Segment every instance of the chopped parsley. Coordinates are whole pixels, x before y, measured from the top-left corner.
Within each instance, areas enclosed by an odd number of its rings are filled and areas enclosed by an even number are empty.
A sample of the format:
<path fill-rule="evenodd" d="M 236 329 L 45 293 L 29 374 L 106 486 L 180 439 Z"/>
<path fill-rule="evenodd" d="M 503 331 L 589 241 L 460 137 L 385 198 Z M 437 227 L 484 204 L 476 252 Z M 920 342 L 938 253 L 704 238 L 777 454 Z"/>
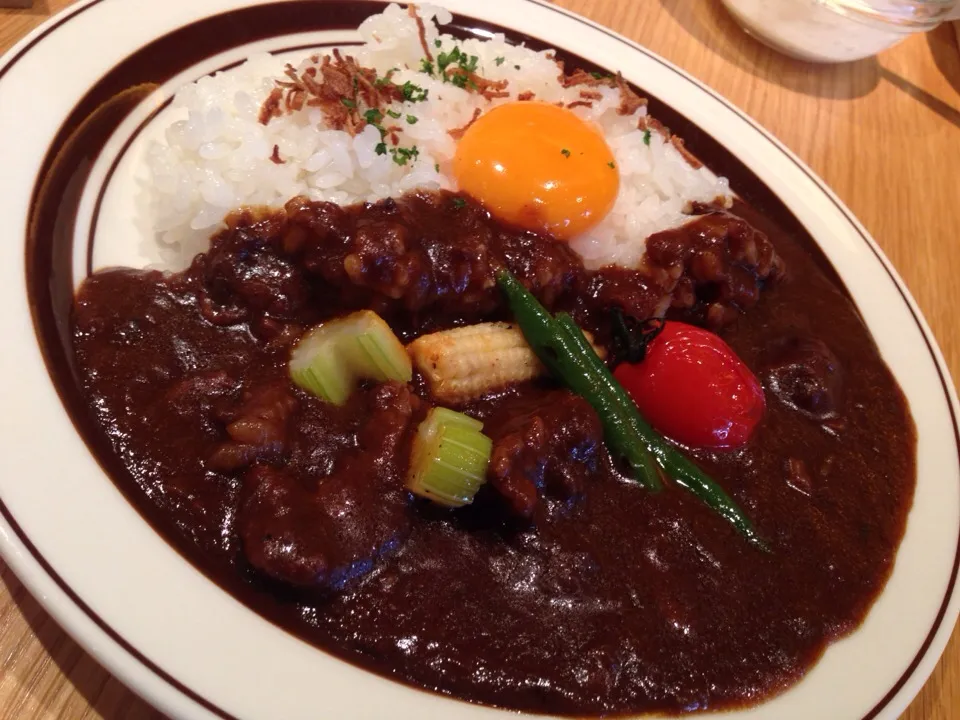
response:
<path fill-rule="evenodd" d="M 407 81 L 400 88 L 401 94 L 404 100 L 408 102 L 421 102 L 426 100 L 428 96 L 428 90 Z"/>
<path fill-rule="evenodd" d="M 375 151 L 377 155 L 385 155 L 387 152 L 386 142 L 380 142 L 375 146 Z"/>
<path fill-rule="evenodd" d="M 465 207 L 466 203 L 466 200 L 460 197 L 453 197 L 452 200 L 452 204 L 455 208 L 459 209 Z"/>
<path fill-rule="evenodd" d="M 439 173 L 440 169 L 440 167 L 438 163 L 434 165 L 435 172 Z"/>
<path fill-rule="evenodd" d="M 419 152 L 418 147 L 414 146 L 410 148 L 398 147 L 389 149 L 395 163 L 400 166 L 405 166 L 409 161 L 414 160 L 419 156 Z"/>
<path fill-rule="evenodd" d="M 454 46 L 452 50 L 446 53 L 440 52 L 436 59 L 438 69 L 441 75 L 445 74 L 447 67 L 455 63 L 459 63 L 462 54 L 458 46 Z"/>
<path fill-rule="evenodd" d="M 349 98 L 345 97 L 341 97 L 340 100 L 343 105 L 348 108 L 352 109 L 356 109 L 357 106 L 355 101 Z"/>
<path fill-rule="evenodd" d="M 521 68 L 521 66 L 519 65 L 514 65 L 515 70 L 520 70 Z"/>
<path fill-rule="evenodd" d="M 616 167 L 615 163 L 612 161 L 611 161 L 607 163 L 608 167 L 612 169 L 615 169 Z"/>
<path fill-rule="evenodd" d="M 367 123 L 373 125 L 377 125 L 382 120 L 383 114 L 379 109 L 375 108 L 371 108 L 364 113 L 364 118 Z"/>
<path fill-rule="evenodd" d="M 418 118 L 416 116 L 407 114 L 406 118 L 406 122 L 409 124 L 415 124 L 418 122 Z"/>
<path fill-rule="evenodd" d="M 435 39 L 434 44 L 436 48 L 441 48 L 442 44 L 442 41 L 438 38 L 439 39 Z"/>
<path fill-rule="evenodd" d="M 468 77 L 478 69 L 479 57 L 475 55 L 468 55 L 455 46 L 448 53 L 440 52 L 436 59 L 436 68 L 439 75 L 444 82 L 448 82 L 460 88 L 465 88 L 469 85 L 473 89 L 477 88 L 476 84 Z"/>
<path fill-rule="evenodd" d="M 589 74 L 595 79 L 600 80 L 609 79 L 613 77 L 612 75 L 599 72 L 593 71 Z"/>
<path fill-rule="evenodd" d="M 434 64 L 426 58 L 422 58 L 420 64 L 420 71 L 431 76 L 431 78 L 434 74 Z"/>
<path fill-rule="evenodd" d="M 650 144 L 652 134 L 650 129 L 645 129 L 643 137 L 643 141 L 645 145 L 649 146 Z"/>
<path fill-rule="evenodd" d="M 498 67 L 502 65 L 505 61 L 505 58 L 502 56 L 495 58 L 495 63 Z"/>
<path fill-rule="evenodd" d="M 571 157 L 571 153 L 569 149 L 565 148 L 561 150 L 561 154 L 562 154 L 567 158 Z"/>
<path fill-rule="evenodd" d="M 386 114 L 390 117 L 394 119 L 397 119 L 401 117 L 401 113 L 393 110 L 387 110 Z"/>

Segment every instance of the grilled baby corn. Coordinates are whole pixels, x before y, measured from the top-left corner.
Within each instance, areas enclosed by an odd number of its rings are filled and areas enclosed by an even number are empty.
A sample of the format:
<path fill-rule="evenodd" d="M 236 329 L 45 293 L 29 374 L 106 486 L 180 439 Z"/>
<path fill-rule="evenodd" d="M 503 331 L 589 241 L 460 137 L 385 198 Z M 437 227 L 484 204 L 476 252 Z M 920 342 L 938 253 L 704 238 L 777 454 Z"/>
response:
<path fill-rule="evenodd" d="M 484 323 L 422 336 L 406 347 L 416 367 L 426 380 L 436 400 L 451 404 L 459 404 L 479 397 L 487 393 L 546 374 L 547 370 L 539 361 L 517 326 L 509 323 Z M 588 340 L 593 344 L 593 338 L 585 332 Z M 603 357 L 603 350 L 593 347 Z"/>

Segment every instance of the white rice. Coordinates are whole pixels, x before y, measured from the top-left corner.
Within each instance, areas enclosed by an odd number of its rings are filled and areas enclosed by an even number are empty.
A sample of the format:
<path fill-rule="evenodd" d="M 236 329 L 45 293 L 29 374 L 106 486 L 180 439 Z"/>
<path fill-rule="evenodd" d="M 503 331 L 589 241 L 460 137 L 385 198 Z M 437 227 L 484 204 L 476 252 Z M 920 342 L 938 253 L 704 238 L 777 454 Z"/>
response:
<path fill-rule="evenodd" d="M 447 10 L 421 4 L 428 44 L 438 54 L 458 46 L 467 54 L 479 57 L 478 73 L 489 80 L 508 80 L 511 97 L 491 101 L 418 71 L 423 53 L 416 22 L 399 5 L 390 5 L 383 13 L 367 19 L 359 29 L 365 45 L 346 49 L 363 66 L 374 68 L 382 75 L 392 68 L 402 68 L 391 79 L 399 84 L 409 81 L 430 91 L 426 102 L 393 104 L 391 110 L 418 118 L 414 125 L 402 120 L 401 146 L 417 146 L 419 158 L 401 167 L 388 155 L 376 155 L 380 132 L 369 126 L 357 136 L 325 127 L 321 111 L 313 107 L 260 124 L 257 114 L 283 67 L 270 55 L 251 58 L 245 65 L 184 87 L 173 100 L 178 119 L 166 130 L 165 141 L 151 143 L 148 153 L 147 207 L 162 245 L 174 252 L 173 265 L 186 266 L 195 253 L 203 250 L 230 210 L 246 205 L 280 206 L 297 195 L 343 204 L 379 200 L 415 189 L 457 189 L 449 171 L 457 144 L 447 131 L 467 125 L 477 107 L 484 111 L 531 90 L 538 100 L 567 103 L 579 99 L 580 88 L 563 88 L 557 79 L 557 66 L 547 53 L 508 44 L 501 34 L 486 40 L 459 40 L 438 30 L 452 19 Z M 619 90 L 600 86 L 603 99 L 573 111 L 600 126 L 616 158 L 622 184 L 614 209 L 595 229 L 571 242 L 589 268 L 612 264 L 634 267 L 641 263 L 647 236 L 690 219 L 684 213 L 691 202 L 707 202 L 730 195 L 729 182 L 705 169 L 691 168 L 674 146 L 653 132 L 647 145 L 636 123 L 647 112 L 644 107 L 628 118 L 618 114 Z M 270 161 L 275 145 L 285 164 Z M 302 71 L 312 63 L 307 58 L 298 69 Z"/>

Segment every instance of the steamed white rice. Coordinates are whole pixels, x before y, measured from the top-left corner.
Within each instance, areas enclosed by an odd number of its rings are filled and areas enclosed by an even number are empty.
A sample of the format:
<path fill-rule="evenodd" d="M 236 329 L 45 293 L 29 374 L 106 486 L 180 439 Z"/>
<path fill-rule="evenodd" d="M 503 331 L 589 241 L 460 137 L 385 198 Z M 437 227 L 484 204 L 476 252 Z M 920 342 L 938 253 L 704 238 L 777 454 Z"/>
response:
<path fill-rule="evenodd" d="M 245 65 L 184 87 L 175 97 L 174 108 L 179 118 L 166 131 L 164 141 L 153 142 L 148 152 L 147 206 L 162 245 L 179 257 L 173 262 L 184 267 L 196 252 L 203 250 L 230 210 L 246 205 L 280 206 L 298 194 L 340 204 L 379 200 L 415 189 L 457 189 L 449 171 L 457 144 L 447 131 L 467 125 L 477 107 L 484 111 L 531 90 L 538 100 L 567 103 L 579 99 L 580 88 L 563 88 L 557 78 L 557 66 L 547 53 L 508 44 L 501 34 L 486 40 L 461 41 L 438 30 L 452 19 L 448 10 L 421 4 L 429 46 L 445 53 L 457 46 L 480 59 L 477 71 L 484 79 L 509 81 L 510 98 L 489 100 L 418 71 L 423 53 L 416 22 L 399 5 L 390 5 L 383 13 L 367 19 L 359 29 L 365 45 L 346 49 L 363 66 L 376 69 L 381 76 L 392 68 L 402 69 L 391 78 L 399 84 L 409 81 L 430 91 L 426 102 L 393 104 L 390 109 L 417 117 L 415 125 L 402 121 L 401 144 L 419 148 L 419 158 L 401 167 L 389 155 L 376 155 L 380 133 L 370 125 L 356 137 L 325 127 L 321 111 L 313 107 L 260 124 L 258 111 L 284 70 L 277 59 L 267 55 L 251 58 Z M 604 99 L 573 111 L 600 126 L 614 154 L 622 183 L 614 209 L 595 229 L 571 242 L 589 268 L 612 264 L 635 268 L 641 261 L 647 236 L 689 220 L 684 213 L 691 202 L 707 202 L 730 195 L 728 180 L 689 165 L 672 144 L 653 132 L 648 146 L 637 126 L 645 107 L 628 117 L 617 114 L 620 98 L 618 89 L 599 87 Z M 275 145 L 285 164 L 270 161 Z M 312 63 L 307 58 L 298 69 L 303 70 Z"/>

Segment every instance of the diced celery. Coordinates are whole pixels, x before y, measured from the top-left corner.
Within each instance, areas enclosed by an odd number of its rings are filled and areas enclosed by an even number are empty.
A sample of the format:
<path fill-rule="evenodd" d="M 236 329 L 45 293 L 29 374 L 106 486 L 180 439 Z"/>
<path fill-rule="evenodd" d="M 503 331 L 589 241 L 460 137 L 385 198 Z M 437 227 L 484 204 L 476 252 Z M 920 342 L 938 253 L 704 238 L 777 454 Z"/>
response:
<path fill-rule="evenodd" d="M 380 382 L 391 380 L 409 382 L 412 378 L 412 364 L 403 346 L 384 321 L 372 311 L 365 310 L 323 324 L 309 331 L 298 343 L 291 355 L 289 370 L 291 378 L 298 386 L 328 402 L 343 406 L 359 379 L 368 379 Z"/>
<path fill-rule="evenodd" d="M 410 382 L 412 378 L 412 363 L 404 347 L 383 319 L 373 312 L 365 310 L 353 314 L 344 320 L 350 320 L 350 325 L 344 333 L 344 343 L 342 347 L 345 356 L 361 370 L 365 378 L 380 381 L 395 380 Z M 351 335 L 352 339 L 348 341 L 346 335 Z"/>
<path fill-rule="evenodd" d="M 476 493 L 486 480 L 486 472 L 492 450 L 492 440 L 481 433 L 482 423 L 465 415 L 443 408 L 433 408 L 418 429 L 411 456 L 411 468 L 408 480 L 408 488 L 415 494 L 448 507 L 461 507 L 472 502 Z"/>
<path fill-rule="evenodd" d="M 295 384 L 326 401 L 338 405 L 344 404 L 353 388 L 355 381 L 347 366 L 340 357 L 331 333 L 327 332 L 324 325 L 308 332 L 292 351 L 289 369 L 291 378 Z"/>

